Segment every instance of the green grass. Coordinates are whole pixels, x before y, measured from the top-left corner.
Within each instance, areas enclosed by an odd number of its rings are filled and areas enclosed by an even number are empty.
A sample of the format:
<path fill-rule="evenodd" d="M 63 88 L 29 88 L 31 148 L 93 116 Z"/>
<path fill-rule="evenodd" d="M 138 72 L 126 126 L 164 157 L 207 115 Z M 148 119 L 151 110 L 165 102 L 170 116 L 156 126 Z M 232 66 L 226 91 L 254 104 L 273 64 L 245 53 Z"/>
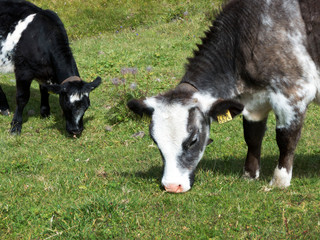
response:
<path fill-rule="evenodd" d="M 148 135 L 148 121 L 137 117 L 128 111 L 124 104 L 128 98 L 156 94 L 175 86 L 182 77 L 187 57 L 192 56 L 192 51 L 209 24 L 208 9 L 202 1 L 197 9 L 196 2 L 175 4 L 171 1 L 152 2 L 154 11 L 160 12 L 181 6 L 189 12 L 188 18 L 161 21 L 150 13 L 141 24 L 132 29 L 129 24 L 117 33 L 114 28 L 99 34 L 93 29 L 85 30 L 87 19 L 83 14 L 85 8 L 99 10 L 100 1 L 84 1 L 68 1 L 65 11 L 61 11 L 64 1 L 35 1 L 57 10 L 72 36 L 72 47 L 82 78 L 91 81 L 99 74 L 104 81 L 90 96 L 92 107 L 85 113 L 85 129 L 80 139 L 67 138 L 57 96 L 51 95 L 52 116 L 48 119 L 40 119 L 40 95 L 36 82 L 31 86 L 32 97 L 25 110 L 21 137 L 13 137 L 8 133 L 11 117 L 0 116 L 0 239 L 217 239 L 318 239 L 320 234 L 320 218 L 319 141 L 319 107 L 310 105 L 301 139 L 296 154 L 292 185 L 284 190 L 267 188 L 277 162 L 278 150 L 275 139 L 275 118 L 271 114 L 263 147 L 261 180 L 249 181 L 241 178 L 246 149 L 242 131 L 242 122 L 240 117 L 224 125 L 212 124 L 211 136 L 215 141 L 208 147 L 196 173 L 196 181 L 191 191 L 179 195 L 165 193 L 161 188 L 162 164 L 160 154 Z M 0 83 L 7 95 L 11 109 L 15 108 L 13 75 L 0 75 Z M 139 8 L 140 1 L 128 1 L 128 5 L 115 3 L 110 14 Z M 100 19 L 101 15 L 93 13 L 92 17 L 101 28 L 108 24 L 107 15 Z M 73 30 L 74 15 L 70 13 L 78 11 L 79 30 Z M 127 84 L 116 86 L 110 81 L 115 78 L 125 78 Z M 137 68 L 137 74 L 122 74 L 121 70 L 128 67 Z M 142 138 L 133 138 L 132 134 L 143 131 L 147 134 Z M 136 90 L 129 89 L 132 83 L 138 84 Z M 35 114 L 28 117 L 28 110 L 34 110 Z M 193 12 L 187 8 L 195 5 Z M 148 66 L 152 67 L 151 71 L 146 70 Z M 125 24 L 124 20 L 116 24 Z M 112 127 L 108 132 L 105 127 Z"/>

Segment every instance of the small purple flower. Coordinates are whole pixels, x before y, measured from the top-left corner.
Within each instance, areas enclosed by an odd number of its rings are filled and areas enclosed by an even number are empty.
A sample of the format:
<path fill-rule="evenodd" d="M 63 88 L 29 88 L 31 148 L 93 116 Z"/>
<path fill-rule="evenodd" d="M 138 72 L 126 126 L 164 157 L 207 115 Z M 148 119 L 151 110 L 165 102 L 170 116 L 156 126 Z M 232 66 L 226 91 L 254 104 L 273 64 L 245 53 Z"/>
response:
<path fill-rule="evenodd" d="M 189 15 L 188 11 L 186 11 L 182 14 L 185 16 Z"/>
<path fill-rule="evenodd" d="M 152 66 L 147 66 L 146 69 L 147 72 L 151 72 L 152 70 Z"/>
<path fill-rule="evenodd" d="M 120 72 L 123 76 L 124 75 L 128 74 L 128 68 L 122 68 Z"/>
<path fill-rule="evenodd" d="M 130 89 L 133 90 L 135 90 L 137 88 L 137 84 L 135 83 L 131 83 L 130 85 Z"/>
<path fill-rule="evenodd" d="M 161 82 L 161 80 L 162 79 L 158 78 L 154 80 L 157 82 Z"/>
<path fill-rule="evenodd" d="M 138 73 L 138 69 L 135 67 L 133 68 L 131 68 L 131 74 L 136 75 Z"/>
<path fill-rule="evenodd" d="M 119 78 L 115 78 L 111 79 L 112 84 L 116 86 L 117 86 L 121 83 L 120 82 Z"/>
<path fill-rule="evenodd" d="M 125 78 L 121 78 L 120 81 L 122 84 L 125 84 L 126 82 Z"/>

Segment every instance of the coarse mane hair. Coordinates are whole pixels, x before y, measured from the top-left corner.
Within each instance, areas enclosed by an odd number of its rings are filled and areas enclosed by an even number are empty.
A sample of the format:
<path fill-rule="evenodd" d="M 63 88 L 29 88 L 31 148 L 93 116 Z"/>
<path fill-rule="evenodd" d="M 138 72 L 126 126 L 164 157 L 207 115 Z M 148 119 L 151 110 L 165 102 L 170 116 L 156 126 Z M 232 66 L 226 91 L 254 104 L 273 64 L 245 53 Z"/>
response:
<path fill-rule="evenodd" d="M 255 16 L 253 9 L 259 7 L 256 0 L 253 6 L 249 6 L 248 1 L 235 0 L 225 1 L 223 9 L 217 17 L 212 23 L 212 25 L 201 40 L 201 44 L 197 44 L 197 50 L 194 50 L 193 57 L 189 58 L 186 67 L 186 72 L 181 82 L 190 83 L 200 90 L 206 90 L 220 95 L 218 97 L 224 98 L 228 96 L 231 91 L 235 91 L 230 87 L 236 86 L 237 74 L 243 74 L 241 67 L 238 66 L 244 66 L 243 46 L 247 45 L 255 39 L 251 32 L 258 28 L 258 20 L 259 16 Z M 221 85 L 231 86 L 227 89 L 222 89 Z"/>

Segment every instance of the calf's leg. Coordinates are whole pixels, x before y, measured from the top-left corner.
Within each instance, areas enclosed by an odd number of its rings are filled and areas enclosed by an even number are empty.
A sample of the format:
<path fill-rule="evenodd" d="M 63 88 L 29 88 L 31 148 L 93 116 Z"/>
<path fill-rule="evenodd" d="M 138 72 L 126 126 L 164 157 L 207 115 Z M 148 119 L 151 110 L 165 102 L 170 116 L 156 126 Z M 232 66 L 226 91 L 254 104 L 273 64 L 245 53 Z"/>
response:
<path fill-rule="evenodd" d="M 244 135 L 246 143 L 247 143 L 248 149 L 247 155 L 244 168 L 244 176 L 249 178 L 256 179 L 259 177 L 260 169 L 260 163 L 261 147 L 266 128 L 267 118 L 261 121 L 257 122 L 250 121 L 243 118 L 243 123 Z"/>
<path fill-rule="evenodd" d="M 50 113 L 49 99 L 49 95 L 48 90 L 46 87 L 39 85 L 40 89 L 41 96 L 40 113 L 43 118 L 49 117 Z"/>
<path fill-rule="evenodd" d="M 298 141 L 299 141 L 304 120 L 307 105 L 307 103 L 303 109 L 303 104 L 300 104 L 300 108 L 296 107 L 296 102 L 288 100 L 286 105 L 286 101 L 282 101 L 282 105 L 278 104 L 277 106 L 276 102 L 281 102 L 275 97 L 274 106 L 275 112 L 277 119 L 276 138 L 280 153 L 277 167 L 275 169 L 273 178 L 269 184 L 277 187 L 284 188 L 290 186 L 290 181 L 291 183 L 294 154 Z"/>
<path fill-rule="evenodd" d="M 11 123 L 11 134 L 19 134 L 21 133 L 22 125 L 22 116 L 24 107 L 25 107 L 29 100 L 30 94 L 30 89 L 31 81 L 19 80 L 17 77 L 17 82 L 16 87 L 17 91 L 16 96 L 16 102 L 17 106 L 14 115 L 13 119 Z"/>
<path fill-rule="evenodd" d="M 278 164 L 274 172 L 274 177 L 269 184 L 277 187 L 284 188 L 290 186 L 290 181 L 291 183 L 293 165 L 294 153 L 301 134 L 302 124 L 303 121 L 301 119 L 301 124 L 294 126 L 289 127 L 291 128 L 276 128 L 276 138 L 280 153 Z"/>
<path fill-rule="evenodd" d="M 9 106 L 6 96 L 1 87 L 0 85 L 0 114 L 5 115 L 9 115 L 10 111 L 9 113 Z"/>

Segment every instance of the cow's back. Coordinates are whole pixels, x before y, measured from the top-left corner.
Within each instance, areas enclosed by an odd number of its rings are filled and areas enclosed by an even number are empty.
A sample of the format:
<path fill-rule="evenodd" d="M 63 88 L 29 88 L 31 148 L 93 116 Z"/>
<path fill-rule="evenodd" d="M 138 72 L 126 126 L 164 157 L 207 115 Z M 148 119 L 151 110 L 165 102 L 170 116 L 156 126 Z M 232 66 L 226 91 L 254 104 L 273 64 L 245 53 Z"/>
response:
<path fill-rule="evenodd" d="M 320 65 L 320 4 L 319 0 L 299 0 L 301 11 L 302 16 L 304 21 L 306 25 L 307 36 L 308 40 L 308 50 L 313 59 L 319 67 Z"/>
<path fill-rule="evenodd" d="M 0 0 L 0 40 L 5 39 L 8 33 L 13 31 L 17 23 L 21 20 L 34 13 L 38 13 L 41 9 L 31 3 L 23 1 L 16 1 Z"/>

